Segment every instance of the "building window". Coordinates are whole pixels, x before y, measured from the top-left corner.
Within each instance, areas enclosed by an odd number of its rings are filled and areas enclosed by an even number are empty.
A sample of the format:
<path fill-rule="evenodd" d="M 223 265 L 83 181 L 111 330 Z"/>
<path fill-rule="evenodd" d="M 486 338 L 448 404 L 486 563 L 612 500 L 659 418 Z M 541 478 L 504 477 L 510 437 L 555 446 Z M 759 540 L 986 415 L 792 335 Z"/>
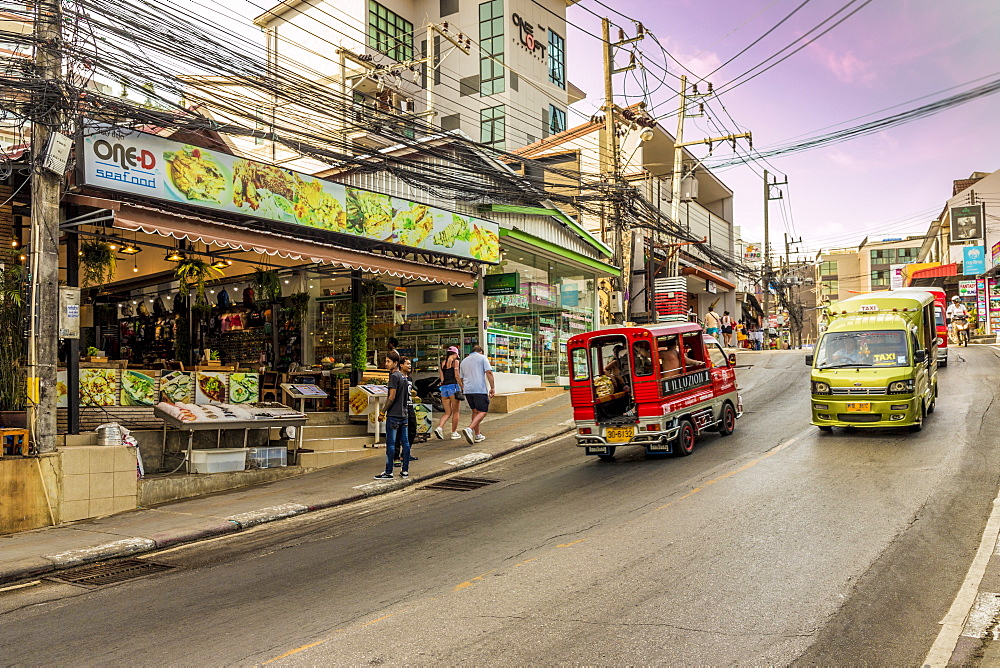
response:
<path fill-rule="evenodd" d="M 828 298 L 834 300 L 839 299 L 839 280 L 833 279 L 835 280 L 825 280 L 821 281 L 820 286 L 821 287 L 820 294 L 821 297 Z"/>
<path fill-rule="evenodd" d="M 490 0 L 479 5 L 480 79 L 480 92 L 484 97 L 505 91 L 504 54 L 504 17 L 503 0 Z"/>
<path fill-rule="evenodd" d="M 871 271 L 871 285 L 872 289 L 883 288 L 888 288 L 890 285 L 890 271 L 888 270 Z"/>
<path fill-rule="evenodd" d="M 481 140 L 482 143 L 496 148 L 503 149 L 505 141 L 505 105 L 501 105 L 480 110 Z"/>
<path fill-rule="evenodd" d="M 550 105 L 549 110 L 549 126 L 548 130 L 550 135 L 556 134 L 566 130 L 566 112 L 553 105 Z"/>
<path fill-rule="evenodd" d="M 566 85 L 565 70 L 565 39 L 550 29 L 548 32 L 548 54 L 549 76 L 550 82 L 565 90 Z"/>
<path fill-rule="evenodd" d="M 870 252 L 871 264 L 891 264 L 895 262 L 896 254 L 896 249 L 890 248 L 886 249 L 872 250 Z"/>
<path fill-rule="evenodd" d="M 820 272 L 820 276 L 838 276 L 838 263 L 835 261 L 826 261 L 821 263 Z"/>
<path fill-rule="evenodd" d="M 903 264 L 910 263 L 916 261 L 920 248 L 903 248 L 901 249 L 897 249 L 897 259 L 898 263 Z"/>
<path fill-rule="evenodd" d="M 374 0 L 368 0 L 368 47 L 383 53 L 397 61 L 407 61 L 413 59 L 413 24 L 391 11 Z"/>

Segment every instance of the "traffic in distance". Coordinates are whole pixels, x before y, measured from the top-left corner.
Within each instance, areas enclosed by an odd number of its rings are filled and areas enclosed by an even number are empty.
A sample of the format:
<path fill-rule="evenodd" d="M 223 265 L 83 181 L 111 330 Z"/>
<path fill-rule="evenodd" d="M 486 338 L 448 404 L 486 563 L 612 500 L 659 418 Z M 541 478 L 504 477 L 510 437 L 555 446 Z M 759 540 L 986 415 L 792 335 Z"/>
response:
<path fill-rule="evenodd" d="M 569 340 L 567 349 L 570 365 L 570 396 L 576 427 L 576 443 L 587 454 L 612 462 L 618 447 L 641 446 L 649 454 L 689 455 L 699 437 L 711 431 L 725 437 L 733 433 L 743 408 L 736 375 L 736 357 L 694 322 L 609 328 L 576 335 Z M 812 369 L 810 378 L 812 423 L 825 432 L 837 427 L 903 427 L 919 432 L 926 418 L 934 412 L 938 395 L 938 369 L 948 363 L 949 319 L 958 341 L 967 343 L 967 315 L 955 312 L 941 288 L 902 288 L 850 297 L 827 308 L 828 325 L 805 360 Z M 964 318 L 966 337 L 961 336 Z"/>

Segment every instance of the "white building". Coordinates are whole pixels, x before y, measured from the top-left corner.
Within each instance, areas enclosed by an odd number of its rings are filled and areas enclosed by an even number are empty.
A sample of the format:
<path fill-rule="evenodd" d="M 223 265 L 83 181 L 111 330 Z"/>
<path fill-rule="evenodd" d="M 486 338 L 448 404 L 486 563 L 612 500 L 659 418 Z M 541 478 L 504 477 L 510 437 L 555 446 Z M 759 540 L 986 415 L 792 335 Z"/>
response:
<path fill-rule="evenodd" d="M 444 130 L 461 130 L 475 140 L 504 149 L 516 148 L 567 129 L 567 106 L 584 95 L 567 80 L 565 9 L 577 0 L 315 0 L 285 0 L 254 19 L 265 32 L 271 64 L 333 88 L 354 100 L 356 118 L 346 118 L 347 125 L 364 118 L 366 107 L 388 112 L 393 109 Z M 395 143 L 376 130 L 359 129 L 347 135 L 362 151 Z M 261 123 L 267 124 L 267 109 L 262 104 Z"/>

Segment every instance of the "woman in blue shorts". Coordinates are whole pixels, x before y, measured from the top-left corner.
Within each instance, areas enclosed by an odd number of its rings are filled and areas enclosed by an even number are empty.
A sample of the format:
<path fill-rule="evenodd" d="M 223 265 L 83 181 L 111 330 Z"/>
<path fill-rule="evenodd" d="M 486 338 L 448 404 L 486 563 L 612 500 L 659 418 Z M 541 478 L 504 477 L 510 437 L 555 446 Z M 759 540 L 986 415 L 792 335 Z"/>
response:
<path fill-rule="evenodd" d="M 450 418 L 452 427 L 451 439 L 456 440 L 462 436 L 458 431 L 459 419 L 459 409 L 460 403 L 456 395 L 462 390 L 462 384 L 460 376 L 457 372 L 459 367 L 459 349 L 453 345 L 447 351 L 439 368 L 440 390 L 445 411 L 433 433 L 439 439 L 444 439 L 443 428 Z"/>

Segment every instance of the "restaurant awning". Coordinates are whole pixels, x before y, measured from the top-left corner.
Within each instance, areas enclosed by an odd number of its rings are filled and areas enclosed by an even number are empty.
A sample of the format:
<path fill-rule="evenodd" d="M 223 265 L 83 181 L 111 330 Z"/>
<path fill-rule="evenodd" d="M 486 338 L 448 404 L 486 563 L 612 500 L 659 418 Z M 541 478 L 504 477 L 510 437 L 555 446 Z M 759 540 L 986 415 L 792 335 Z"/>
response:
<path fill-rule="evenodd" d="M 195 215 L 182 214 L 154 207 L 88 196 L 69 194 L 64 199 L 75 204 L 108 210 L 113 213 L 115 228 L 181 239 L 250 252 L 265 253 L 272 256 L 342 267 L 401 278 L 424 280 L 433 283 L 472 287 L 477 277 L 472 273 L 424 264 L 405 259 L 391 258 L 369 252 L 298 239 L 277 231 L 249 230 Z"/>
<path fill-rule="evenodd" d="M 732 290 L 736 288 L 735 284 L 710 271 L 698 266 L 682 266 L 680 272 L 684 275 L 692 275 L 705 280 L 709 280 L 714 282 L 719 286 Z"/>

